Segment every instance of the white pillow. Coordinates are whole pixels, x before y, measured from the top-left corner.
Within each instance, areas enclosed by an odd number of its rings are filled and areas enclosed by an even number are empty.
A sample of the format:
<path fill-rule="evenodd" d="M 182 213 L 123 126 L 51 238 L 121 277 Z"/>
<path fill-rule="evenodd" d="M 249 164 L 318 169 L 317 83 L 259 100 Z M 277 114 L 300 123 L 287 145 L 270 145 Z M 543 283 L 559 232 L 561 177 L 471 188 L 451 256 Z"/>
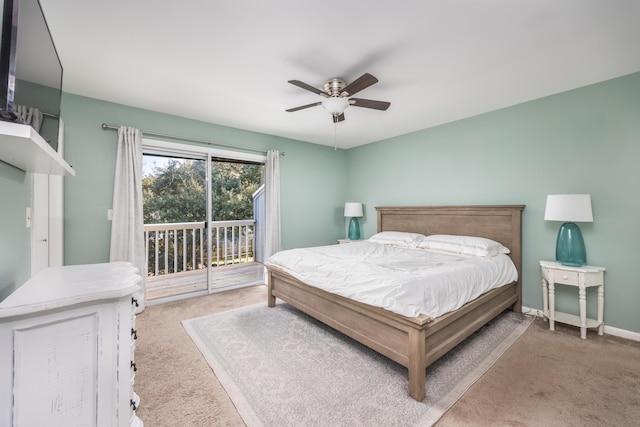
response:
<path fill-rule="evenodd" d="M 368 239 L 369 241 L 389 245 L 415 248 L 425 237 L 424 235 L 416 233 L 389 231 L 380 232 L 372 236 Z"/>
<path fill-rule="evenodd" d="M 491 257 L 500 254 L 507 254 L 511 251 L 501 244 L 490 239 L 470 236 L 448 235 L 431 235 L 425 237 L 418 245 L 419 248 L 429 249 L 485 257 Z"/>

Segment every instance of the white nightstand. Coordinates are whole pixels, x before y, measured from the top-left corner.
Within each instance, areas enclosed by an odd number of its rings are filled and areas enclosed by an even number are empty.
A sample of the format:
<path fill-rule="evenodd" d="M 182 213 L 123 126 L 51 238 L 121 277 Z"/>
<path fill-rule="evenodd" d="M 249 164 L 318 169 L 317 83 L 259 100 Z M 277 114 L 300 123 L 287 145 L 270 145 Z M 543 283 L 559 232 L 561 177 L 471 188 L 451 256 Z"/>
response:
<path fill-rule="evenodd" d="M 585 265 L 581 267 L 573 267 L 550 261 L 540 261 L 542 276 L 543 302 L 544 315 L 549 319 L 550 330 L 554 330 L 554 322 L 556 321 L 580 327 L 581 338 L 586 339 L 586 328 L 598 328 L 598 334 L 603 335 L 604 324 L 603 320 L 604 302 L 604 282 L 603 277 L 605 268 Z M 572 315 L 555 311 L 555 283 L 577 287 L 579 298 L 579 316 Z M 586 318 L 586 291 L 587 287 L 598 287 L 597 294 L 597 320 Z"/>

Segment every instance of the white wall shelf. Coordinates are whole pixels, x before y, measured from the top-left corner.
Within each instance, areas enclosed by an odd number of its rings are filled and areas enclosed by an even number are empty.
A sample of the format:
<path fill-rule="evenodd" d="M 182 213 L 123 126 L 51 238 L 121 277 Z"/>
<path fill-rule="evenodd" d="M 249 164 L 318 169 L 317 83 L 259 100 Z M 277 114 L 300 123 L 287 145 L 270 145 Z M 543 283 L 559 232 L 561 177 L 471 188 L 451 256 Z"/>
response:
<path fill-rule="evenodd" d="M 75 176 L 75 171 L 31 126 L 8 122 L 0 121 L 0 160 L 27 172 L 34 172 L 52 175 Z"/>

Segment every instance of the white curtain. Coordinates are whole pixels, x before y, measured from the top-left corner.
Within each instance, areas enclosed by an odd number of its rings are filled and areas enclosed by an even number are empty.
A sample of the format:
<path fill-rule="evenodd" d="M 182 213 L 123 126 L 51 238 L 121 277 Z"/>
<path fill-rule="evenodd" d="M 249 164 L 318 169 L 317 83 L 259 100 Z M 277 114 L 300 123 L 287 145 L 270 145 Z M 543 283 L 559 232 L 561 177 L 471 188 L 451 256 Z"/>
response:
<path fill-rule="evenodd" d="M 268 150 L 265 166 L 265 191 L 266 195 L 265 200 L 265 211 L 266 215 L 265 234 L 265 251 L 264 258 L 266 259 L 282 249 L 281 240 L 280 200 L 280 176 L 279 167 L 280 153 L 276 150 Z"/>
<path fill-rule="evenodd" d="M 142 186 L 142 132 L 138 129 L 123 126 L 118 129 L 118 141 L 112 211 L 113 209 L 110 253 L 110 261 L 127 261 L 133 263 L 138 269 L 143 280 L 142 289 L 135 297 L 139 305 L 137 312 L 143 311 L 145 299 L 144 283 L 146 275 L 145 249 L 144 241 Z"/>
<path fill-rule="evenodd" d="M 43 119 L 43 113 L 38 108 L 25 106 L 16 104 L 12 107 L 17 116 L 19 120 L 23 123 L 31 126 L 38 132 L 40 132 L 41 127 Z"/>

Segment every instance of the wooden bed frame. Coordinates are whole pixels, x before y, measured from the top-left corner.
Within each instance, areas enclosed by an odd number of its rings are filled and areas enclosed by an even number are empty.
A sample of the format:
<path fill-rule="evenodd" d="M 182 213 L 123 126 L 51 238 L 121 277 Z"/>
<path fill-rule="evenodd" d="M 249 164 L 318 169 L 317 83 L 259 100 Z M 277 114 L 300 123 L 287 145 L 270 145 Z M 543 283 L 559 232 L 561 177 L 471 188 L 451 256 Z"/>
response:
<path fill-rule="evenodd" d="M 409 395 L 419 402 L 425 398 L 426 369 L 429 365 L 507 308 L 521 312 L 521 215 L 524 205 L 501 206 L 381 207 L 377 207 L 378 221 L 378 231 L 400 231 L 426 234 L 452 234 L 485 237 L 500 242 L 511 250 L 510 255 L 518 271 L 518 281 L 486 293 L 455 311 L 434 319 L 424 315 L 413 318 L 408 317 L 342 297 L 305 284 L 277 268 L 268 267 L 268 307 L 274 307 L 278 298 L 409 369 Z"/>

